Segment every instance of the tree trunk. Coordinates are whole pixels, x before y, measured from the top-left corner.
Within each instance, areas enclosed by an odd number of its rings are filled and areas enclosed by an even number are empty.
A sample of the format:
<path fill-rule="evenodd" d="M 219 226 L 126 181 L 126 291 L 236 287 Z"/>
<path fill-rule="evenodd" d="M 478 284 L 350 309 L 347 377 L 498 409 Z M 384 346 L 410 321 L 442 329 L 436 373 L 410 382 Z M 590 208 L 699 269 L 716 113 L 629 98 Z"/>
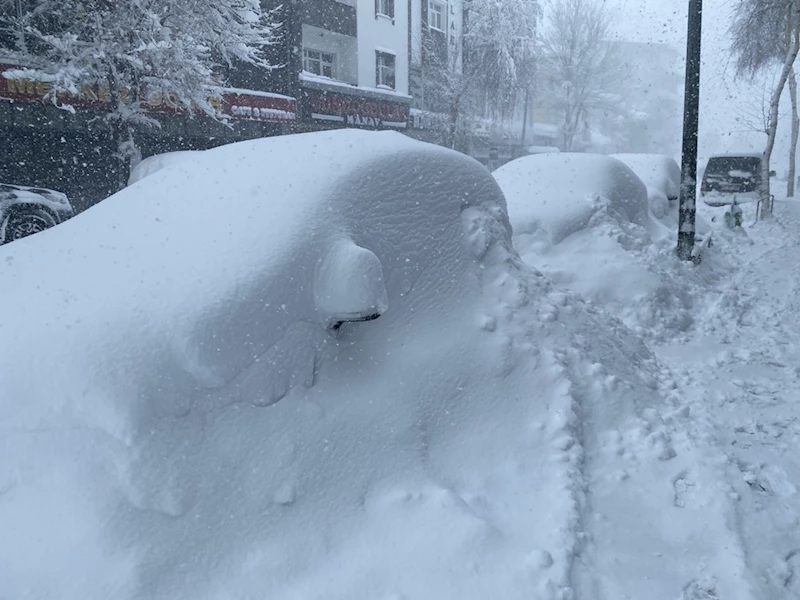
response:
<path fill-rule="evenodd" d="M 528 86 L 525 91 L 524 101 L 523 116 L 523 123 L 521 144 L 524 150 L 526 144 L 527 129 L 528 121 L 529 103 L 530 87 Z"/>
<path fill-rule="evenodd" d="M 446 132 L 446 137 L 445 144 L 447 148 L 456 149 L 458 126 L 460 108 L 458 103 L 454 102 L 450 107 Z"/>
<path fill-rule="evenodd" d="M 793 197 L 795 189 L 796 169 L 796 154 L 798 139 L 798 134 L 800 134 L 800 118 L 798 115 L 798 107 L 797 84 L 796 73 L 792 67 L 788 81 L 790 91 L 792 106 L 792 124 L 791 139 L 789 155 L 789 163 L 787 189 L 787 197 Z"/>
<path fill-rule="evenodd" d="M 760 219 L 771 217 L 773 210 L 770 187 L 770 161 L 776 140 L 780 99 L 798 53 L 798 29 L 797 25 L 800 21 L 800 0 L 792 0 L 790 7 L 789 20 L 791 24 L 792 35 L 790 37 L 787 52 L 781 74 L 772 95 L 770 106 L 770 115 L 768 129 L 768 139 L 762 162 L 760 192 L 761 211 Z"/>

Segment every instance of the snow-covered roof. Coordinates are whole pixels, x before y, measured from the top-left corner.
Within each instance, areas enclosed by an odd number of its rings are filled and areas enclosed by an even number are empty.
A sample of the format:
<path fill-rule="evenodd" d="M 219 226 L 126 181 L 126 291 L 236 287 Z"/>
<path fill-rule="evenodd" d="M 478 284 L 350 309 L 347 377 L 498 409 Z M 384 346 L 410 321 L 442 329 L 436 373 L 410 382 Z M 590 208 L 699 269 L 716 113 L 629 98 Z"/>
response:
<path fill-rule="evenodd" d="M 721 158 L 738 157 L 742 157 L 763 158 L 763 152 L 732 152 L 730 153 L 723 153 L 713 154 L 708 158 Z"/>

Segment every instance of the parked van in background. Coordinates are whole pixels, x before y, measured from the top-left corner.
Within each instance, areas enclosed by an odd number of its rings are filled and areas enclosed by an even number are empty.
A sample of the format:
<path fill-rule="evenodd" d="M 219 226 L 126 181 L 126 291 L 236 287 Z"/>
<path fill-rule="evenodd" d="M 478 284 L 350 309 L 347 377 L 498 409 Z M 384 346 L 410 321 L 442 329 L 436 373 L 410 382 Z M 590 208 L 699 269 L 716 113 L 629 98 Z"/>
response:
<path fill-rule="evenodd" d="M 701 186 L 701 196 L 706 204 L 710 206 L 721 206 L 730 205 L 735 197 L 738 203 L 758 200 L 763 155 L 760 153 L 746 154 L 714 155 L 710 158 L 705 169 Z"/>

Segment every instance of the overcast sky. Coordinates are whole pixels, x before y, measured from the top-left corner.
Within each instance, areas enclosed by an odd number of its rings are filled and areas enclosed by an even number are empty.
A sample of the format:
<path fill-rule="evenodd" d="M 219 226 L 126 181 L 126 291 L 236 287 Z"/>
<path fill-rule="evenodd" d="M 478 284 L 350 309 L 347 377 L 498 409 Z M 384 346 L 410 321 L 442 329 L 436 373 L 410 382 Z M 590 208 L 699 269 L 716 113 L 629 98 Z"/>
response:
<path fill-rule="evenodd" d="M 701 71 L 701 101 L 700 154 L 707 157 L 710 153 L 743 150 L 762 150 L 767 136 L 753 131 L 745 121 L 753 121 L 761 110 L 764 84 L 752 85 L 735 79 L 729 51 L 730 41 L 728 34 L 732 11 L 738 0 L 703 0 L 703 59 Z M 616 35 L 621 39 L 633 41 L 668 43 L 685 55 L 688 0 L 604 0 L 611 16 Z M 786 168 L 787 127 L 783 127 L 776 150 L 774 167 L 780 172 Z M 772 75 L 764 77 L 770 84 Z"/>

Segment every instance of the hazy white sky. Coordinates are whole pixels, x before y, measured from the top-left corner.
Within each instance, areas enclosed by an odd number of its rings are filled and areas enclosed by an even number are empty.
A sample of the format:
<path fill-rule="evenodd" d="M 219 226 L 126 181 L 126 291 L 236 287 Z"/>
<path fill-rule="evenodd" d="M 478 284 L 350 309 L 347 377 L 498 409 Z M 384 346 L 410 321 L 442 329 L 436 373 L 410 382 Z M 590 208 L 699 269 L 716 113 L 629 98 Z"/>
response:
<path fill-rule="evenodd" d="M 701 111 L 700 154 L 707 157 L 710 153 L 743 150 L 762 150 L 766 140 L 766 135 L 753 131 L 747 121 L 755 121 L 761 111 L 764 81 L 754 85 L 735 79 L 729 51 L 730 41 L 728 34 L 733 9 L 738 0 L 703 0 L 703 58 L 701 70 Z M 620 39 L 671 44 L 684 55 L 686 39 L 688 0 L 605 0 L 617 35 Z M 775 168 L 780 171 L 786 168 L 786 148 L 788 144 L 788 127 L 784 126 L 776 147 Z M 764 76 L 767 84 L 772 83 L 772 74 Z"/>

